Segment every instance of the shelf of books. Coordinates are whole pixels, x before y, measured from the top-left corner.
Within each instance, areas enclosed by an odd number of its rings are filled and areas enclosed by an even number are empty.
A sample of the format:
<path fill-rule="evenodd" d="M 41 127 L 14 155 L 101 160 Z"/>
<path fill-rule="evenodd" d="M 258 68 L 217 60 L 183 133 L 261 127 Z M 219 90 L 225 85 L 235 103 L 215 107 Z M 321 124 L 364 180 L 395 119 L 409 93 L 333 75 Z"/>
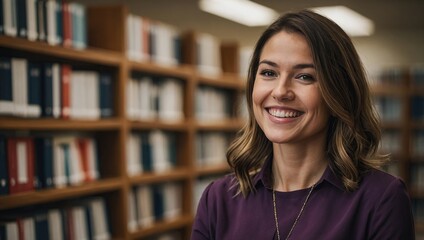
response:
<path fill-rule="evenodd" d="M 411 67 L 396 67 L 383 70 L 377 82 L 372 87 L 376 107 L 382 119 L 383 139 L 381 149 L 384 153 L 389 153 L 391 157 L 391 162 L 384 168 L 388 172 L 401 177 L 407 184 L 410 192 L 416 225 L 417 236 L 424 236 L 424 184 L 424 155 L 422 151 L 424 131 L 424 93 L 423 89 L 424 83 L 424 66 L 413 66 Z"/>
<path fill-rule="evenodd" d="M 0 27 L 0 124 L 0 238 L 13 239 L 33 236 L 37 239 L 157 239 L 161 238 L 188 239 L 196 205 L 202 189 L 215 178 L 229 172 L 225 159 L 225 149 L 244 122 L 239 115 L 240 98 L 244 87 L 239 73 L 238 46 L 233 43 L 224 45 L 216 38 L 206 33 L 180 32 L 170 25 L 130 13 L 126 6 L 85 6 L 79 3 L 49 0 L 27 5 L 28 1 L 3 1 L 1 5 L 7 13 Z"/>

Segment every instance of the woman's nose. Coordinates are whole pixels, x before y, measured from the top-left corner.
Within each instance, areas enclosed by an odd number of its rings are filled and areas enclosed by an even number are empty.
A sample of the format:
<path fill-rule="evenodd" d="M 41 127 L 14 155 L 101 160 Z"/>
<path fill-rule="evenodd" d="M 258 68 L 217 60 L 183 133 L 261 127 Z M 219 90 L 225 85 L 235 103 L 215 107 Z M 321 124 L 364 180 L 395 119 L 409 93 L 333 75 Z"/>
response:
<path fill-rule="evenodd" d="M 288 79 L 280 79 L 278 82 L 278 84 L 276 84 L 271 94 L 271 95 L 275 100 L 280 101 L 289 101 L 294 100 L 295 96 L 295 94 L 291 86 L 291 81 Z"/>

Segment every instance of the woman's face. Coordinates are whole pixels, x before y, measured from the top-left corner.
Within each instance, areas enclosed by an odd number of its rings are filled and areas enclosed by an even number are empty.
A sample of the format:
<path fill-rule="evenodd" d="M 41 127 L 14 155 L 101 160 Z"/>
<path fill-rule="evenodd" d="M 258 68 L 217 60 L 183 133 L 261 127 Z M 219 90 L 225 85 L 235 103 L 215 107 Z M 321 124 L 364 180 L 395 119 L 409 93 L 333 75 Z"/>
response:
<path fill-rule="evenodd" d="M 327 126 L 330 114 L 319 89 L 319 83 L 320 79 L 318 79 L 310 48 L 302 35 L 295 33 L 290 33 L 281 31 L 269 39 L 262 50 L 259 63 L 252 94 L 254 115 L 257 122 L 269 140 L 275 143 L 304 143 L 319 138 L 325 138 L 326 134 Z"/>

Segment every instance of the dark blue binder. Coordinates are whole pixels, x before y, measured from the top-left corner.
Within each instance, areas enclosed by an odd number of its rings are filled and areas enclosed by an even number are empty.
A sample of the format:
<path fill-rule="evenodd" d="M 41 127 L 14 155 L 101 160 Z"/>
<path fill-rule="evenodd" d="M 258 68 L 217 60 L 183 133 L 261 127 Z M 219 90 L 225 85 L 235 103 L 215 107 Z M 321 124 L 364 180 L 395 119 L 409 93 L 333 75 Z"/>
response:
<path fill-rule="evenodd" d="M 0 195 L 7 195 L 9 191 L 8 188 L 8 171 L 7 162 L 8 162 L 7 158 L 7 154 L 6 137 L 2 135 L 0 135 Z"/>
<path fill-rule="evenodd" d="M 41 87 L 41 96 L 42 116 L 45 117 L 53 117 L 53 64 L 51 63 L 44 63 L 43 66 L 42 82 Z"/>
<path fill-rule="evenodd" d="M 111 74 L 103 72 L 102 71 L 99 75 L 99 89 L 100 91 L 99 98 L 101 117 L 103 118 L 112 117 L 113 113 L 113 85 L 112 78 Z"/>

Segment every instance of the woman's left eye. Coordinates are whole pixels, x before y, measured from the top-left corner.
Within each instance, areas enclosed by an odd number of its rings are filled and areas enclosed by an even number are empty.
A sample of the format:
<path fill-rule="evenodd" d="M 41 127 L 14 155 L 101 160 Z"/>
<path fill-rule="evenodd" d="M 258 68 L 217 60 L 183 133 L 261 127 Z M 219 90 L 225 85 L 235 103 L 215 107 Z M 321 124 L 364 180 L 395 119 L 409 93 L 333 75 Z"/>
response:
<path fill-rule="evenodd" d="M 301 74 L 296 77 L 299 79 L 305 81 L 314 81 L 314 77 L 308 74 Z"/>

